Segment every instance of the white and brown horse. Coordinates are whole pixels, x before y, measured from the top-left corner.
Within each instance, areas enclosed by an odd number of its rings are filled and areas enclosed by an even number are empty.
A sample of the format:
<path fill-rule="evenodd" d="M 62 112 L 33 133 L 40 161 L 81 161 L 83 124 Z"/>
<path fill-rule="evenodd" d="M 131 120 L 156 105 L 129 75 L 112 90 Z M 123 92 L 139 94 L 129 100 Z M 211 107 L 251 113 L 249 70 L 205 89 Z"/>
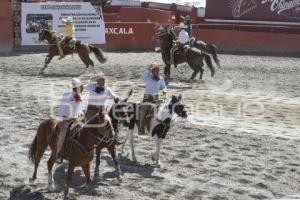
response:
<path fill-rule="evenodd" d="M 153 116 L 151 116 L 150 125 L 148 131 L 154 140 L 156 149 L 154 154 L 152 154 L 152 159 L 158 166 L 160 163 L 160 157 L 159 159 L 160 152 L 161 142 L 166 136 L 170 128 L 172 120 L 173 114 L 176 113 L 179 117 L 186 118 L 187 114 L 185 107 L 181 100 L 181 95 L 177 96 L 172 96 L 170 102 L 164 105 L 160 106 Z M 124 147 L 128 139 L 130 140 L 131 152 L 132 160 L 136 161 L 134 146 L 134 137 L 133 132 L 135 127 L 138 123 L 139 103 L 130 103 L 123 102 L 117 106 L 118 110 L 113 113 L 124 112 L 121 108 L 126 108 L 127 112 L 126 118 L 127 117 L 129 118 L 129 122 L 125 140 L 121 147 L 121 151 L 124 152 Z M 121 120 L 116 117 L 118 115 L 116 114 L 112 116 L 112 123 L 117 122 Z M 156 105 L 153 105 L 155 108 L 156 110 Z"/>

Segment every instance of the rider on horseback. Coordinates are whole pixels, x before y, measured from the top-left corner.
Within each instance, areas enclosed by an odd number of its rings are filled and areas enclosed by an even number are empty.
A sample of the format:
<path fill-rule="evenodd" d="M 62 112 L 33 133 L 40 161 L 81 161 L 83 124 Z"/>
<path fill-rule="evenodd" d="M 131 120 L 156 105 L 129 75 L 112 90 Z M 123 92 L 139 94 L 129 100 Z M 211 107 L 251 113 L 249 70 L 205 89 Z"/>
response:
<path fill-rule="evenodd" d="M 187 26 L 186 29 L 185 29 L 191 39 L 192 35 L 192 30 L 191 19 L 190 15 L 186 15 L 185 17 L 181 16 L 182 20 L 183 18 L 183 23 Z"/>
<path fill-rule="evenodd" d="M 62 20 L 66 23 L 66 24 L 64 28 L 58 31 L 59 33 L 63 33 L 64 35 L 64 36 L 57 44 L 60 56 L 59 60 L 65 57 L 61 44 L 63 43 L 67 43 L 73 39 L 74 41 L 75 39 L 75 34 L 74 36 L 75 28 L 73 22 L 72 16 Z"/>
<path fill-rule="evenodd" d="M 92 83 L 88 84 L 86 88 L 90 92 L 89 97 L 87 111 L 85 116 L 87 121 L 88 121 L 92 118 L 99 112 L 106 120 L 107 125 L 112 127 L 110 119 L 107 115 L 105 111 L 105 103 L 108 97 L 109 98 L 113 98 L 116 103 L 119 102 L 119 98 L 110 88 L 105 85 L 106 78 L 103 73 L 100 74 L 91 78 Z M 117 140 L 119 139 L 116 131 L 115 133 L 115 137 L 114 137 L 117 143 L 117 145 L 122 143 Z"/>
<path fill-rule="evenodd" d="M 178 40 L 177 41 L 173 46 L 170 51 L 171 57 L 170 64 L 175 64 L 174 59 L 174 54 L 178 49 L 182 48 L 189 43 L 190 39 L 188 32 L 185 30 L 187 27 L 182 21 L 179 25 L 179 27 L 181 30 L 179 34 Z"/>
<path fill-rule="evenodd" d="M 142 74 L 141 78 L 145 83 L 145 91 L 143 99 L 143 101 L 140 105 L 139 110 L 139 134 L 141 135 L 145 134 L 145 125 L 149 122 L 146 120 L 150 117 L 147 116 L 154 113 L 155 109 L 160 102 L 159 99 L 159 91 L 162 90 L 165 97 L 167 90 L 164 79 L 159 75 L 159 67 L 155 64 L 151 64 L 149 68 Z"/>
<path fill-rule="evenodd" d="M 72 86 L 72 92 L 68 92 L 64 94 L 63 95 L 60 101 L 60 103 L 58 113 L 59 118 L 61 122 L 59 124 L 60 130 L 58 138 L 57 147 L 57 151 L 56 156 L 57 160 L 62 159 L 63 155 L 63 145 L 66 134 L 71 124 L 71 123 L 78 122 L 82 121 L 84 118 L 84 114 L 82 108 L 82 99 L 81 94 L 83 90 L 83 83 L 77 78 L 73 78 L 71 82 Z"/>

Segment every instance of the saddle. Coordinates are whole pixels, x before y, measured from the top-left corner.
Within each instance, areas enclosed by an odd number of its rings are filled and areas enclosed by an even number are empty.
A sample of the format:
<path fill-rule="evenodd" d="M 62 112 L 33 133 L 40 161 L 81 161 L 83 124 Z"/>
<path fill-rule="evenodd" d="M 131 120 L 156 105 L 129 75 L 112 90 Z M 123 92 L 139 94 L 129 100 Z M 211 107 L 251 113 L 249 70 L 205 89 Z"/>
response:
<path fill-rule="evenodd" d="M 66 37 L 62 43 L 62 48 L 64 49 L 68 48 L 75 49 L 76 45 L 80 45 L 81 43 L 81 41 L 75 39 L 70 37 Z"/>
<path fill-rule="evenodd" d="M 184 44 L 186 45 L 179 45 L 178 47 L 174 52 L 174 59 L 175 57 L 176 56 L 180 56 L 186 53 L 191 47 L 189 44 Z"/>

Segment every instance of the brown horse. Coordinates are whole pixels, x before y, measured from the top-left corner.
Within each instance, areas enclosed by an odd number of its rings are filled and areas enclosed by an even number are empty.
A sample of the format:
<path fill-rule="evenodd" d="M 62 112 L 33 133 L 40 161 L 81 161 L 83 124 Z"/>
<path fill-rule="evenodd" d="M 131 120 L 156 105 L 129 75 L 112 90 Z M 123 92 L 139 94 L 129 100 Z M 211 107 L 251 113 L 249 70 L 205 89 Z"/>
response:
<path fill-rule="evenodd" d="M 62 48 L 65 56 L 66 55 L 73 54 L 74 52 L 78 54 L 80 58 L 86 66 L 88 68 L 91 64 L 91 66 L 95 66 L 93 62 L 90 58 L 89 54 L 91 51 L 93 52 L 100 63 L 105 63 L 107 59 L 102 50 L 92 45 L 86 44 L 79 41 L 76 41 L 74 47 L 71 46 L 73 45 L 67 44 L 62 44 Z M 54 56 L 59 55 L 58 47 L 57 46 L 57 42 L 60 41 L 63 36 L 63 35 L 60 34 L 46 29 L 41 29 L 39 33 L 39 40 L 42 41 L 47 40 L 49 47 L 48 54 L 45 59 L 44 63 L 44 67 L 39 71 L 41 75 L 51 61 Z"/>
<path fill-rule="evenodd" d="M 76 133 L 71 136 L 67 137 L 64 146 L 66 157 L 69 161 L 67 180 L 67 186 L 65 192 L 66 196 L 68 194 L 69 188 L 72 182 L 72 176 L 75 166 L 81 166 L 86 178 L 86 186 L 91 182 L 90 175 L 90 162 L 92 161 L 95 145 L 101 150 L 103 148 L 107 148 L 116 165 L 119 180 L 121 180 L 122 175 L 119 163 L 116 157 L 116 141 L 115 141 L 113 129 L 108 122 L 102 113 L 99 112 L 91 118 L 87 124 L 79 129 Z M 51 155 L 47 163 L 48 167 L 48 189 L 51 190 L 53 184 L 52 169 L 56 159 L 56 151 L 59 128 L 58 121 L 55 119 L 49 119 L 42 122 L 39 126 L 35 137 L 30 147 L 28 154 L 29 159 L 34 163 L 34 172 L 32 178 L 29 179 L 32 183 L 37 177 L 37 169 L 40 161 L 47 147 L 50 146 L 51 150 Z"/>
<path fill-rule="evenodd" d="M 204 70 L 203 67 L 204 63 L 203 62 L 204 59 L 211 72 L 211 76 L 213 77 L 215 72 L 214 66 L 213 65 L 209 54 L 196 48 L 186 48 L 179 54 L 175 54 L 174 58 L 175 66 L 178 64 L 184 63 L 188 63 L 188 64 L 194 71 L 191 76 L 190 81 L 191 79 L 192 82 L 196 75 L 200 72 L 200 80 L 202 80 Z M 161 30 L 154 35 L 159 39 L 161 50 L 162 58 L 166 66 L 165 67 L 164 73 L 167 79 L 171 78 L 170 77 L 170 58 L 171 56 L 170 51 L 173 45 L 176 38 L 176 34 L 174 32 L 170 27 L 166 26 Z"/>

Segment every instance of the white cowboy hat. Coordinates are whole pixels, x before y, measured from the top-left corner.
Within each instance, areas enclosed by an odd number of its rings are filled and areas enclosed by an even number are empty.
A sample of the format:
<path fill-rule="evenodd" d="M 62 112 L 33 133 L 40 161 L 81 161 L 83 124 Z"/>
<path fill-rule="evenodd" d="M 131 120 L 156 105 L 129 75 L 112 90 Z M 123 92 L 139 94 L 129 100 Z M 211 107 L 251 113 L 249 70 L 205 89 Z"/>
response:
<path fill-rule="evenodd" d="M 180 22 L 179 27 L 180 28 L 184 29 L 188 27 L 182 22 Z"/>
<path fill-rule="evenodd" d="M 84 85 L 84 82 L 83 84 L 79 78 L 72 78 L 71 83 L 72 88 L 76 88 Z"/>
<path fill-rule="evenodd" d="M 67 23 L 73 23 L 73 21 L 72 17 L 68 17 L 61 20 L 64 22 Z"/>
<path fill-rule="evenodd" d="M 94 82 L 95 82 L 100 79 L 106 79 L 106 75 L 105 77 L 104 73 L 100 73 L 100 74 L 94 76 L 89 79 Z"/>

